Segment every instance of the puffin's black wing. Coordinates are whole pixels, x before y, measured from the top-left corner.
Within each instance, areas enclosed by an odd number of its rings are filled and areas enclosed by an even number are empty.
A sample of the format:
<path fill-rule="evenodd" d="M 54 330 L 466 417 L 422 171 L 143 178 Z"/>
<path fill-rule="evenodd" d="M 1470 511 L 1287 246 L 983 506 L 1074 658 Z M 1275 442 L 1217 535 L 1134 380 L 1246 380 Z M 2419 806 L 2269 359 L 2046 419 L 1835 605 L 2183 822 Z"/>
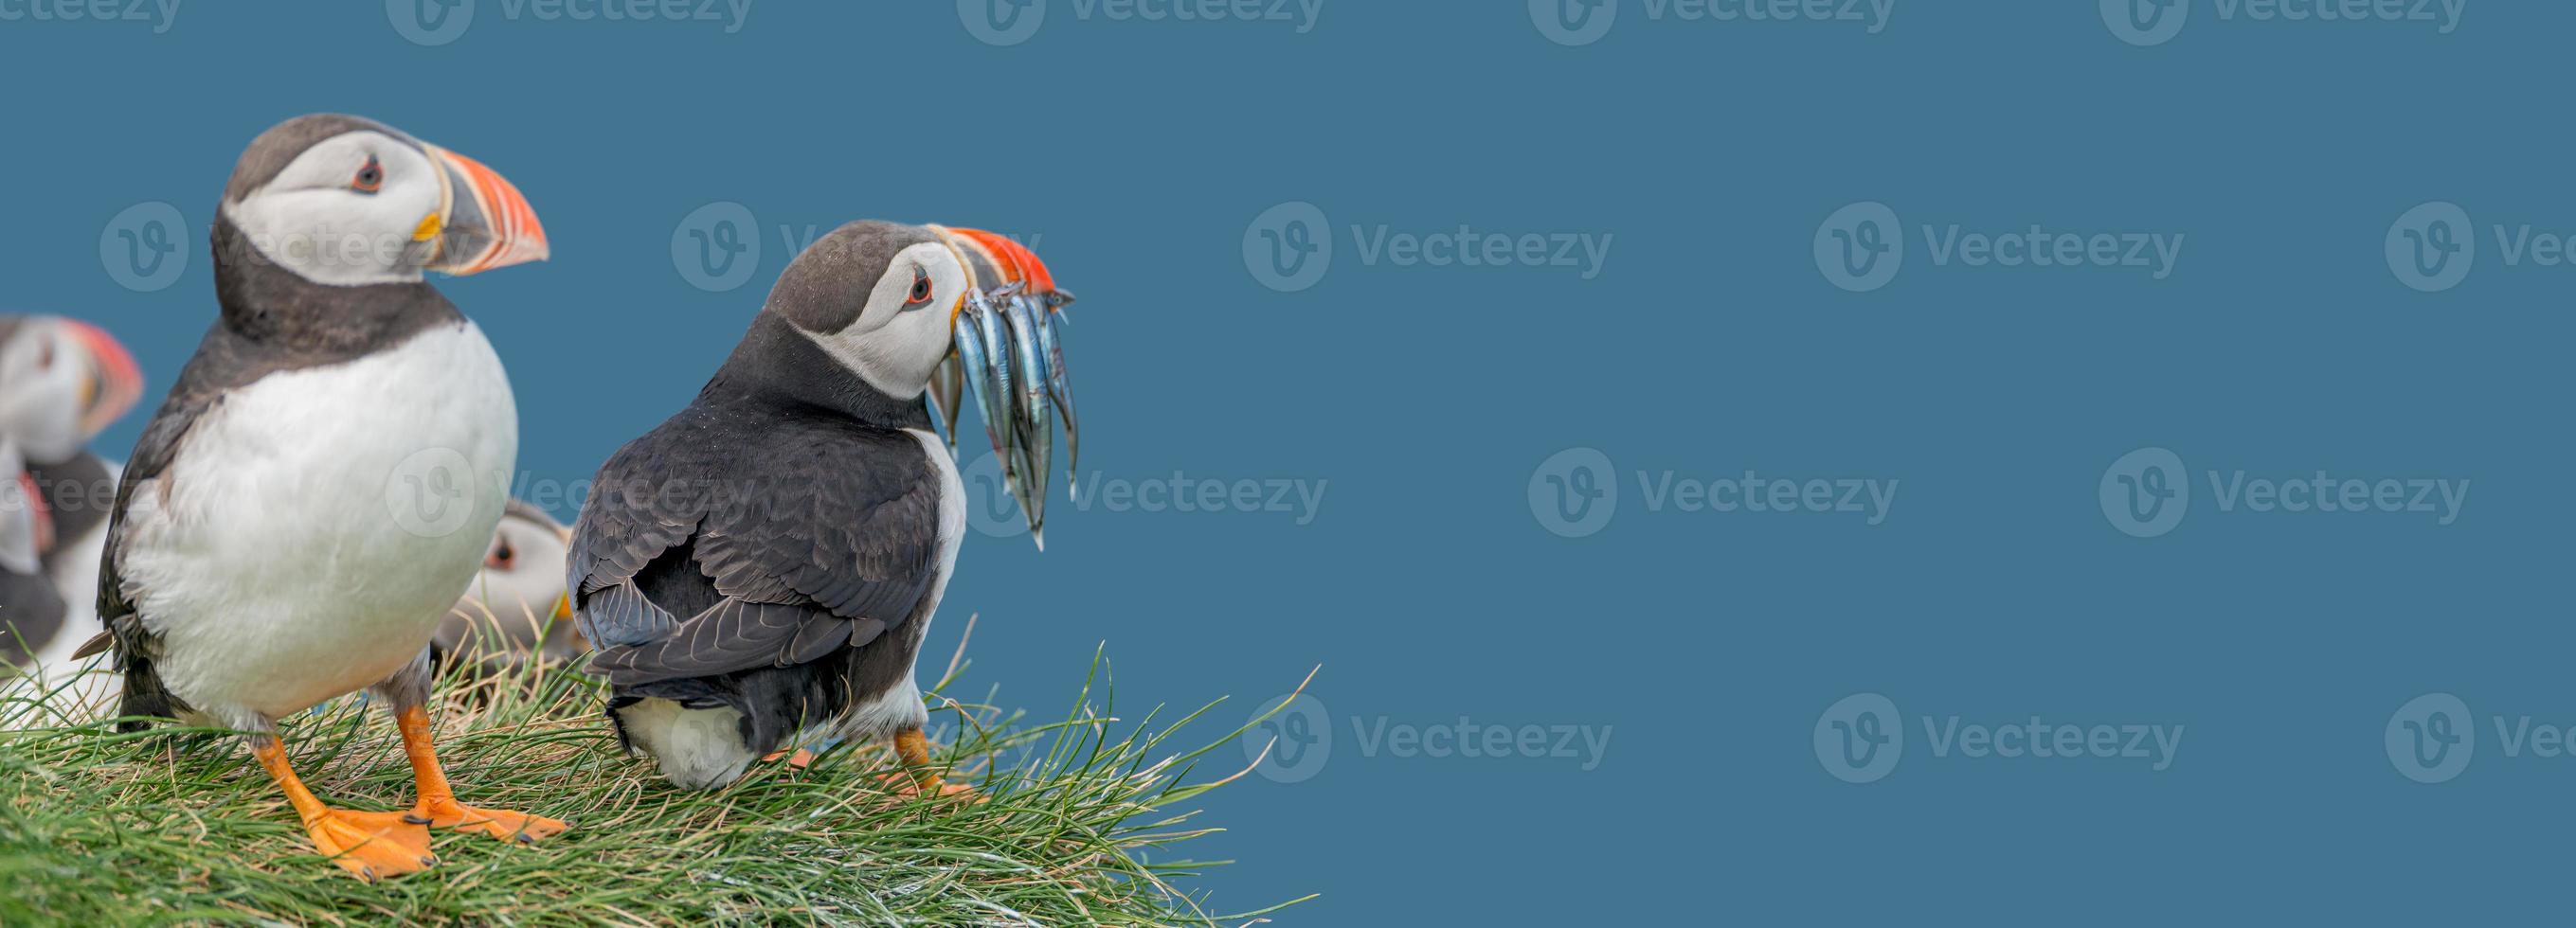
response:
<path fill-rule="evenodd" d="M 13 669 L 29 665 L 35 653 L 62 631 L 67 608 L 49 578 L 42 574 L 19 574 L 0 568 L 0 679 L 8 678 Z"/>
<path fill-rule="evenodd" d="M 569 577 L 581 630 L 600 651 L 591 666 L 621 686 L 813 662 L 847 646 L 863 645 L 914 615 L 940 570 L 940 474 L 922 441 L 908 433 L 831 422 L 720 421 L 724 414 L 694 408 L 620 450 L 603 468 L 575 529 Z"/>

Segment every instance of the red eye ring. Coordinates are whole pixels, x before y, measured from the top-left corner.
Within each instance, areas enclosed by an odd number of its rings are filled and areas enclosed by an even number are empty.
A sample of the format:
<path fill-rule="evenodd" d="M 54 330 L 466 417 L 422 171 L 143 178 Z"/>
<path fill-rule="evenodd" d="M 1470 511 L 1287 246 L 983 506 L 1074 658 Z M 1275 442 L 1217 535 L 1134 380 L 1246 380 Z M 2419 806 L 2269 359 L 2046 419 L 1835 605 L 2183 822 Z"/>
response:
<path fill-rule="evenodd" d="M 905 305 L 910 306 L 927 304 L 933 296 L 933 287 L 927 274 L 920 267 L 915 267 L 915 280 L 909 292 Z"/>
<path fill-rule="evenodd" d="M 351 182 L 351 189 L 371 194 L 380 191 L 383 178 L 383 168 L 375 157 L 371 156 L 367 162 L 357 171 Z"/>

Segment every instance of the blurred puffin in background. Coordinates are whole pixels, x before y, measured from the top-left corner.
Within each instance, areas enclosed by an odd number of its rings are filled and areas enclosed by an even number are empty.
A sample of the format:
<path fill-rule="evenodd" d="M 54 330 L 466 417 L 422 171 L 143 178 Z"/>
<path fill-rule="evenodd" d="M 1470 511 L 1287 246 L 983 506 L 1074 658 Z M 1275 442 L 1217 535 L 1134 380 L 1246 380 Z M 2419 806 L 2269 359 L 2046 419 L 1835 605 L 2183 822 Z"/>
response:
<path fill-rule="evenodd" d="M 1015 454 L 1012 442 L 1037 440 L 1028 411 L 1051 403 L 1044 385 L 1061 377 L 1060 353 L 1040 350 L 1032 321 L 1046 311 L 1023 277 L 980 278 L 983 233 L 870 221 L 847 224 L 820 238 L 787 266 L 741 342 L 689 406 L 616 452 L 601 468 L 575 528 L 570 564 L 576 618 L 598 652 L 590 667 L 612 684 L 608 712 L 622 743 L 655 761 L 671 783 L 690 789 L 716 789 L 738 781 L 757 758 L 843 739 L 890 738 L 906 793 L 960 793 L 933 769 L 923 728 L 929 715 L 915 680 L 915 657 L 953 571 L 968 504 L 954 456 L 934 430 L 928 400 L 935 371 L 951 362 L 988 416 L 987 431 L 1006 460 L 1043 471 L 1043 455 Z"/>
<path fill-rule="evenodd" d="M 71 652 L 101 630 L 94 611 L 97 573 L 121 466 L 89 450 L 90 441 L 139 402 L 145 383 L 131 354 L 109 334 L 94 325 L 54 315 L 0 315 L 0 437 L 13 442 L 21 464 L 8 469 L 40 512 L 43 540 L 38 553 L 41 576 L 51 583 L 66 612 L 44 635 L 21 622 L 8 645 L 0 645 L 0 661 L 12 647 L 21 651 L 15 663 L 50 687 L 68 681 L 77 667 Z M 95 701 L 112 685 L 103 678 L 76 688 L 86 697 L 78 702 L 57 697 L 52 708 L 63 709 Z"/>
<path fill-rule="evenodd" d="M 432 644 L 440 668 L 463 665 L 469 675 L 486 678 L 512 675 L 531 665 L 562 666 L 588 650 L 571 617 L 565 569 L 572 531 L 534 505 L 516 499 L 510 500 L 479 575 L 444 621 Z"/>
<path fill-rule="evenodd" d="M 34 671 L 34 651 L 61 635 L 67 607 L 42 568 L 41 553 L 51 543 L 49 518 L 31 483 L 23 477 L 23 461 L 12 438 L 0 432 L 0 475 L 19 475 L 0 480 L 0 680 L 12 680 L 17 674 Z M 15 700 L 0 710 L 8 727 L 18 727 L 20 706 Z"/>

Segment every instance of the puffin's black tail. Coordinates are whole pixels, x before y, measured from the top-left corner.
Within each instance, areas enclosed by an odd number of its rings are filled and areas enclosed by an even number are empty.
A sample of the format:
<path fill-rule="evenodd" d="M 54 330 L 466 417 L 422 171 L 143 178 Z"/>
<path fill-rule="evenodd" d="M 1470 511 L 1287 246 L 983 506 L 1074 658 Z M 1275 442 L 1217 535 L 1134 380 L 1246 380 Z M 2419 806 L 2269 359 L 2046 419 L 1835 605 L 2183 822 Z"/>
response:
<path fill-rule="evenodd" d="M 81 660 L 114 649 L 113 659 L 118 665 L 124 680 L 119 715 L 151 718 L 171 718 L 177 714 L 179 703 L 167 690 L 153 669 L 150 659 L 124 647 L 114 630 L 100 632 L 75 652 L 72 659 Z M 117 730 L 126 734 L 149 728 L 150 721 L 124 721 L 117 725 Z"/>
<path fill-rule="evenodd" d="M 135 656 L 124 661 L 123 690 L 119 715 L 131 717 L 141 716 L 143 720 L 131 719 L 117 723 L 117 730 L 126 734 L 150 728 L 150 719 L 170 718 L 177 714 L 175 701 L 157 675 L 148 659 Z"/>

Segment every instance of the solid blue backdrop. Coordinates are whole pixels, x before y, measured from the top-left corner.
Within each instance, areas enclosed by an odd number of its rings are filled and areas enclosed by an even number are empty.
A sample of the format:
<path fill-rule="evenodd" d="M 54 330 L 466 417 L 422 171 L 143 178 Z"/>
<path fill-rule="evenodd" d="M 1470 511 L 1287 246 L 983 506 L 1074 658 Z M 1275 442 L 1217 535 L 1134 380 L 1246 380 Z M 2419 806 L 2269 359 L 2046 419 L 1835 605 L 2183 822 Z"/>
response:
<path fill-rule="evenodd" d="M 166 23 L 64 21 L 0 0 L 8 198 L 0 308 L 97 319 L 135 348 L 158 396 L 213 316 L 204 229 L 235 155 L 262 128 L 304 111 L 360 112 L 486 161 L 525 190 L 552 236 L 552 262 L 439 285 L 489 332 L 519 387 L 524 482 L 571 481 L 686 402 L 732 345 L 794 247 L 854 217 L 979 226 L 1028 239 L 1081 301 L 1067 335 L 1089 472 L 1144 495 L 1051 505 L 1046 553 L 1017 537 L 973 536 L 928 648 L 931 675 L 978 612 L 967 695 L 1060 713 L 1101 641 L 1116 665 L 1120 716 L 1227 695 L 1209 737 L 1324 667 L 1266 769 L 1204 799 L 1201 823 L 1228 828 L 1189 856 L 1242 860 L 1194 882 L 1224 912 L 1322 892 L 1282 919 L 1302 923 L 1865 923 L 1953 914 L 1991 922 L 2482 921 L 2557 909 L 2569 760 L 2500 736 L 2523 716 L 2565 729 L 2567 438 L 2544 412 L 2567 388 L 2571 269 L 2509 247 L 2490 227 L 2576 230 L 2563 109 L 2567 5 L 2475 3 L 2446 35 L 2440 22 L 2257 18 L 2258 4 L 2188 2 L 2179 32 L 2122 32 L 2123 4 L 1894 3 L 1885 22 L 1690 16 L 1719 3 L 1541 3 L 1186 6 L 1219 18 L 1144 18 L 1109 0 L 1037 0 L 1025 42 L 953 3 L 753 3 L 738 21 L 613 21 L 515 0 L 479 0 L 464 31 L 413 41 L 384 3 L 182 4 Z M 2224 489 L 2239 469 L 2255 479 L 2469 480 L 2457 513 L 2269 511 Z M 1974 264 L 1952 235 L 2025 233 L 2183 236 L 2170 268 Z M 1949 733 L 2035 724 L 2181 727 L 2167 758 L 2000 756 Z M 2428 692 L 2474 707 L 2474 761 L 2448 782 L 2415 783 L 2391 734 L 2433 731 L 2391 713 Z M 116 217 L 153 201 L 178 209 L 191 262 L 166 290 L 120 284 Z M 2112 464 L 2141 447 L 2187 462 L 2188 515 L 2167 534 L 2134 538 L 2108 501 L 2152 505 Z M 715 292 L 691 282 L 692 214 L 736 203 L 761 243 L 745 285 Z M 1730 495 L 1745 474 L 1893 490 L 1882 512 L 1750 510 Z M 2389 242 L 2476 241 L 2475 269 L 2453 289 L 2418 293 L 2389 259 Z M 1895 240 L 1903 265 L 1878 290 L 1844 290 L 1830 265 Z M 1903 751 L 1874 783 L 1834 759 L 1894 730 Z M 2426 201 L 2453 202 L 2483 226 L 2431 231 L 2390 225 Z M 1251 506 L 1230 495 L 1243 479 L 1322 493 Z M 1848 204 L 1877 201 L 1895 226 L 1819 227 Z M 1827 709 L 1866 692 L 1895 708 L 1862 726 Z M 1206 478 L 1228 485 L 1217 512 L 1194 499 Z M 1210 777 L 1246 762 L 1230 747 L 1201 767 Z M 1582 474 L 1541 463 L 1584 447 Z M 131 448 L 141 412 L 103 442 Z M 1148 508 L 1158 486 L 1195 504 Z"/>

